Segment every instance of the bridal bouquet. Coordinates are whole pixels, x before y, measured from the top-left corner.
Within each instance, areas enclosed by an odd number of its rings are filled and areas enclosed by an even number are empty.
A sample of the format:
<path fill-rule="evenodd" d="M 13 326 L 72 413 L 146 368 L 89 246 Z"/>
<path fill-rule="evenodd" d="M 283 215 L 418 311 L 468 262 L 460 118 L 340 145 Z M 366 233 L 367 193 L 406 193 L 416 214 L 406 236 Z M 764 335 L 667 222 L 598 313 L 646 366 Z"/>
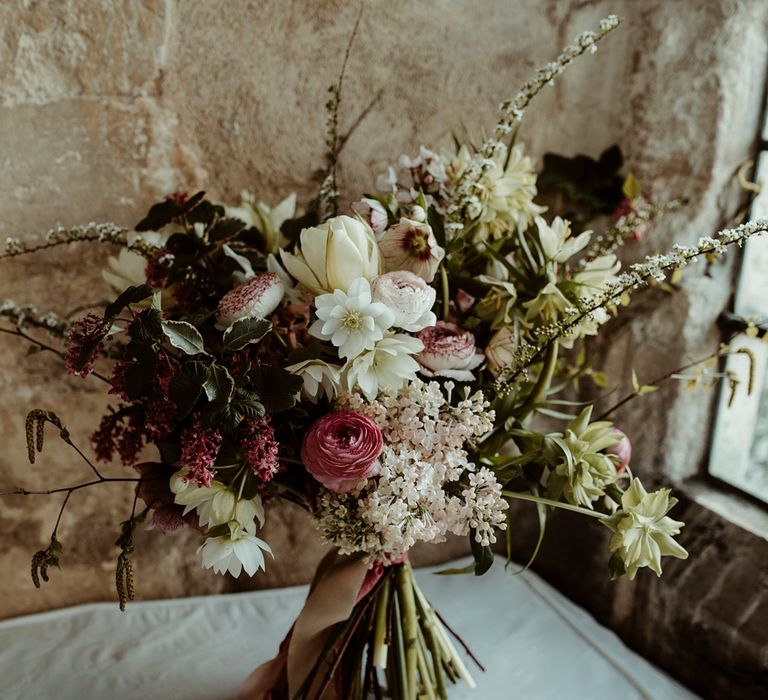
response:
<path fill-rule="evenodd" d="M 254 575 L 276 555 L 258 533 L 277 498 L 309 511 L 320 539 L 334 548 L 319 568 L 305 607 L 274 660 L 257 670 L 243 689 L 244 697 L 361 698 L 384 693 L 402 700 L 445 698 L 450 682 L 474 683 L 444 621 L 414 582 L 407 553 L 418 542 L 439 543 L 449 535 L 468 536 L 475 561 L 468 571 L 480 575 L 491 567 L 499 534 L 510 530 L 508 503 L 516 498 L 535 503 L 542 524 L 554 509 L 563 508 L 589 516 L 610 530 L 610 575 L 634 577 L 643 566 L 660 575 L 662 556 L 687 557 L 675 538 L 683 524 L 667 515 L 676 502 L 666 488 L 649 494 L 631 470 L 631 439 L 590 404 L 573 400 L 573 387 L 586 379 L 605 385 L 585 346 L 642 285 L 656 284 L 697 257 L 712 258 L 768 225 L 749 223 L 620 270 L 616 249 L 646 234 L 650 220 L 680 203 L 650 203 L 633 177 L 620 178 L 621 152 L 611 148 L 598 160 L 548 155 L 539 174 L 514 137 L 526 106 L 539 91 L 618 24 L 611 16 L 539 71 L 514 99 L 502 104 L 500 121 L 486 142 L 438 153 L 423 147 L 378 178 L 377 190 L 338 213 L 335 171 L 340 139 L 336 130 L 340 83 L 329 102 L 329 160 L 318 198 L 299 214 L 293 194 L 272 208 L 250 195 L 228 208 L 197 194 L 174 194 L 154 205 L 132 231 L 106 223 L 54 230 L 39 247 L 8 240 L 6 258 L 80 241 L 100 241 L 122 247 L 104 275 L 116 294 L 113 301 L 73 322 L 8 301 L 0 308 L 5 331 L 61 356 L 69 373 L 102 382 L 114 401 L 91 435 L 94 460 L 76 447 L 59 416 L 47 409 L 34 410 L 27 418 L 28 457 L 34 462 L 48 423 L 86 460 L 94 477 L 79 484 L 45 492 L 65 495 L 62 513 L 73 491 L 110 482 L 133 482 L 136 495 L 131 515 L 121 526 L 116 576 L 120 606 L 134 596 L 132 556 L 135 530 L 143 522 L 167 535 L 185 527 L 199 531 L 201 564 L 219 573 Z M 49 545 L 33 557 L 32 578 L 37 586 L 63 553 L 55 528 Z M 104 477 L 97 465 L 118 460 L 130 470 L 125 477 Z M 64 341 L 60 348 L 40 338 L 45 332 Z M 654 390 L 635 381 L 634 397 Z"/>

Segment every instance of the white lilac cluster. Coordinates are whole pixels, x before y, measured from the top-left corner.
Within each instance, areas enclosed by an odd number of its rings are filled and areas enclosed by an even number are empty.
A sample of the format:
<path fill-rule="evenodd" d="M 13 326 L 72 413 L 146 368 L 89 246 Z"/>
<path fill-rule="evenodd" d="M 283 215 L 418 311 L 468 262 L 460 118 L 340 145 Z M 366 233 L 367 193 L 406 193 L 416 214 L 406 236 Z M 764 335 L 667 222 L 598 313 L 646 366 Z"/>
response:
<path fill-rule="evenodd" d="M 526 109 L 534 97 L 547 85 L 553 84 L 554 79 L 559 76 L 572 61 L 586 52 L 595 53 L 597 43 L 618 25 L 620 21 L 614 14 L 601 20 L 598 32 L 587 31 L 578 36 L 573 44 L 566 47 L 555 60 L 539 68 L 532 78 L 528 80 L 514 97 L 500 105 L 501 116 L 494 130 L 492 137 L 486 141 L 464 170 L 452 203 L 448 209 L 449 220 L 454 227 L 462 228 L 461 222 L 466 216 L 468 207 L 477 193 L 477 186 L 486 171 L 496 163 L 496 158 L 503 147 L 502 141 L 521 122 Z"/>
<path fill-rule="evenodd" d="M 466 443 L 487 433 L 493 426 L 494 415 L 481 391 L 470 395 L 468 390 L 455 405 L 451 404 L 452 382 L 446 382 L 447 399 L 436 381 L 426 383 L 416 379 L 400 392 L 383 391 L 377 400 L 367 401 L 358 393 L 341 396 L 341 405 L 367 416 L 377 424 L 383 434 L 384 448 L 379 458 L 381 473 L 360 492 L 352 495 L 324 492 L 317 503 L 316 523 L 324 539 L 347 553 L 363 551 L 375 559 L 393 560 L 403 555 L 417 542 L 441 542 L 449 534 L 466 535 L 473 529 L 477 541 L 484 546 L 495 542 L 495 530 L 504 528 L 507 505 L 494 474 L 486 468 L 477 469 L 468 459 Z"/>

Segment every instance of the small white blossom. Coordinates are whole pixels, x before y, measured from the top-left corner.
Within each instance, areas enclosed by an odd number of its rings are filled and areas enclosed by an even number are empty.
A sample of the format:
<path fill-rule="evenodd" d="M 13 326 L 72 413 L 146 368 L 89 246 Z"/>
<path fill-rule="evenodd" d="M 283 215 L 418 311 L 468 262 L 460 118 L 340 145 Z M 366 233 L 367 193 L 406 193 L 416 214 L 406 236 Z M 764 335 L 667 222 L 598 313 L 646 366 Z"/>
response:
<path fill-rule="evenodd" d="M 317 319 L 310 328 L 309 333 L 322 340 L 329 340 L 338 349 L 341 358 L 353 359 L 363 351 L 372 349 L 377 341 L 383 338 L 384 331 L 393 326 L 394 314 L 386 305 L 372 300 L 371 287 L 367 279 L 361 277 L 354 280 L 346 293 L 340 290 L 318 296 L 315 300 Z"/>
<path fill-rule="evenodd" d="M 345 369 L 347 387 L 351 390 L 358 386 L 368 400 L 374 400 L 378 394 L 380 389 L 399 390 L 408 382 L 414 380 L 419 364 L 412 356 L 423 349 L 423 343 L 416 338 L 403 334 L 396 334 L 384 338 L 376 343 L 374 348 L 362 353 L 349 363 Z"/>
<path fill-rule="evenodd" d="M 680 532 L 684 524 L 667 516 L 668 511 L 677 503 L 677 499 L 670 497 L 668 488 L 648 494 L 639 480 L 635 478 L 629 488 L 622 496 L 622 508 L 613 515 L 601 521 L 614 533 L 610 543 L 610 550 L 620 557 L 630 579 L 634 579 L 639 567 L 649 566 L 659 577 L 661 573 L 661 556 L 669 556 L 684 559 L 688 557 L 687 551 L 672 538 Z"/>
<path fill-rule="evenodd" d="M 266 542 L 243 529 L 238 522 L 229 522 L 228 526 L 230 531 L 228 535 L 206 538 L 198 550 L 204 568 L 212 569 L 219 574 L 229 573 L 237 578 L 244 569 L 246 575 L 253 576 L 259 569 L 265 569 L 264 551 L 272 555 L 271 549 Z"/>
<path fill-rule="evenodd" d="M 303 378 L 302 394 L 314 404 L 321 398 L 325 397 L 330 400 L 336 397 L 341 381 L 341 368 L 318 359 L 312 359 L 286 367 L 286 370 Z"/>

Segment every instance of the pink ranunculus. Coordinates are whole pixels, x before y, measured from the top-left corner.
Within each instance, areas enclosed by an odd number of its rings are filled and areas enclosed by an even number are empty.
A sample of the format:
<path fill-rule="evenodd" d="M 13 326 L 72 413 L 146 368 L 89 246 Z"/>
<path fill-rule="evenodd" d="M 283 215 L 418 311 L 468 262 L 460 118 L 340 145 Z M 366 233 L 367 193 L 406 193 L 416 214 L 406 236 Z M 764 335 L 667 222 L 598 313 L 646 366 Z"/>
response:
<path fill-rule="evenodd" d="M 619 472 L 629 466 L 632 454 L 632 446 L 629 437 L 622 431 L 615 427 L 611 429 L 613 435 L 620 439 L 619 441 L 606 449 L 606 453 L 613 455 L 617 458 L 620 463 Z"/>
<path fill-rule="evenodd" d="M 378 474 L 380 470 L 378 459 L 383 447 L 383 438 L 379 427 L 367 416 L 353 411 L 343 410 L 330 413 L 320 418 L 309 428 L 304 437 L 301 452 L 303 463 L 311 475 L 327 488 L 338 493 L 346 493 L 354 490 L 365 480 Z"/>
<path fill-rule="evenodd" d="M 440 376 L 461 381 L 471 381 L 475 378 L 471 371 L 483 362 L 483 355 L 476 352 L 474 335 L 451 322 L 438 321 L 435 326 L 427 327 L 415 335 L 424 345 L 423 351 L 416 356 L 416 360 L 422 365 L 421 373 L 427 376 Z"/>

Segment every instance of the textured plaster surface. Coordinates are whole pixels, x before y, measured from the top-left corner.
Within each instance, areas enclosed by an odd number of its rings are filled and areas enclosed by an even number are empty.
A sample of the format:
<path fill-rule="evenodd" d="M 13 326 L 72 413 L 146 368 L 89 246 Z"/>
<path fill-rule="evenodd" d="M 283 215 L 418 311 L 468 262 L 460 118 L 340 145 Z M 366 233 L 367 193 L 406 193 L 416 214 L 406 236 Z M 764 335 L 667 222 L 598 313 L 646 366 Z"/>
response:
<path fill-rule="evenodd" d="M 313 174 L 323 161 L 326 89 L 335 81 L 357 10 L 356 3 L 175 0 L 11 0 L 0 4 L 0 237 L 17 236 L 30 241 L 53 225 L 102 220 L 133 224 L 152 201 L 170 191 L 203 188 L 227 202 L 247 188 L 272 203 L 294 189 L 305 202 L 314 194 Z M 595 154 L 620 142 L 631 168 L 659 199 L 685 194 L 691 203 L 635 249 L 638 255 L 663 249 L 673 236 L 686 244 L 717 229 L 735 211 L 735 197 L 727 184 L 738 165 L 752 153 L 765 82 L 767 4 L 759 0 L 567 2 L 441 1 L 367 3 L 345 80 L 341 127 L 344 132 L 372 102 L 377 103 L 346 143 L 339 172 L 345 202 L 374 187 L 375 176 L 401 153 L 413 153 L 420 143 L 448 148 L 452 132 L 462 136 L 493 124 L 496 105 L 572 38 L 612 11 L 625 18 L 623 26 L 603 42 L 596 56 L 581 59 L 531 106 L 520 137 L 536 158 L 548 151 Z M 755 539 L 764 563 L 756 564 L 750 550 L 729 552 L 725 531 L 711 538 L 712 522 L 691 503 L 684 543 L 693 551 L 689 564 L 672 563 L 663 581 L 606 582 L 604 542 L 589 528 L 555 527 L 539 565 L 544 572 L 621 631 L 637 647 L 673 668 L 663 635 L 699 632 L 709 605 L 723 621 L 706 627 L 728 672 L 751 677 L 766 665 L 765 540 Z M 52 584 L 36 592 L 28 577 L 29 556 L 46 542 L 59 505 L 54 498 L 18 497 L 0 502 L 0 617 L 112 597 L 115 525 L 130 512 L 129 488 L 104 485 L 76 496 L 59 529 L 66 552 Z M 81 463 L 52 437 L 37 466 L 26 464 L 22 418 L 31 407 L 56 408 L 82 446 L 105 404 L 99 383 L 63 378 L 56 361 L 42 353 L 28 359 L 14 340 L 0 336 L 0 486 L 52 487 L 72 483 L 86 474 Z M 732 269 L 692 270 L 680 295 L 653 292 L 640 299 L 631 320 L 618 323 L 603 351 L 624 392 L 632 366 L 642 379 L 656 376 L 716 345 L 715 318 L 728 301 Z M 139 597 L 146 599 L 308 581 L 322 552 L 305 517 L 287 505 L 272 512 L 265 534 L 278 555 L 266 575 L 235 583 L 200 570 L 193 538 L 141 533 L 136 558 Z M 701 468 L 712 403 L 706 395 L 688 394 L 673 386 L 624 411 L 621 422 L 635 437 L 636 470 L 648 480 L 683 479 Z M 108 294 L 98 272 L 107 249 L 75 247 L 49 255 L 11 261 L 0 267 L 0 295 L 61 312 Z M 714 577 L 737 586 L 745 595 L 719 606 L 713 592 L 696 591 L 696 581 Z M 531 535 L 527 509 L 521 509 L 513 538 L 521 556 Z M 465 549 L 462 541 L 421 553 L 420 561 L 450 558 Z"/>

